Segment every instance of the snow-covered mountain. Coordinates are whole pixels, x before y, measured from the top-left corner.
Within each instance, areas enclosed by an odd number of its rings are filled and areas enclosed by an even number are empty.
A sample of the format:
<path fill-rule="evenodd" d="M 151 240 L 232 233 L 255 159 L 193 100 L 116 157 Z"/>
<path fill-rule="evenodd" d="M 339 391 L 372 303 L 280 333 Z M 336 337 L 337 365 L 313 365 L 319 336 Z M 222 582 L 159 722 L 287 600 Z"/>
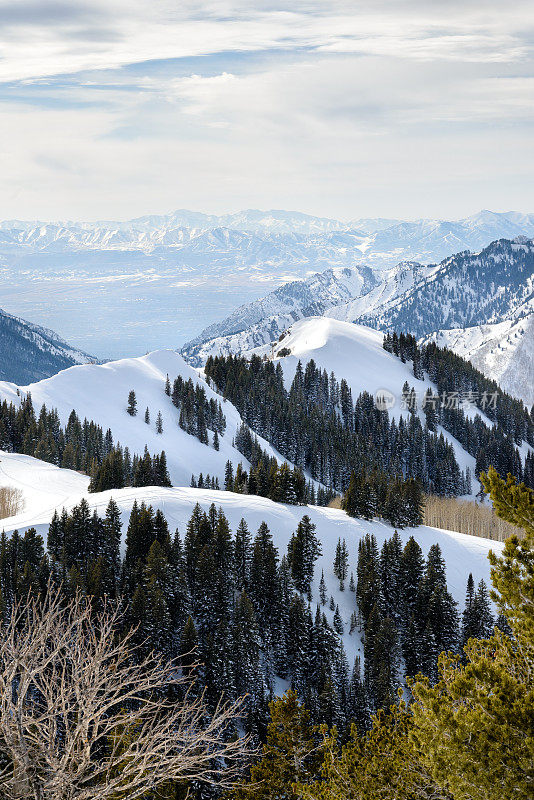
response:
<path fill-rule="evenodd" d="M 322 553 L 315 565 L 312 587 L 312 608 L 319 602 L 319 578 L 324 571 L 328 596 L 332 595 L 339 608 L 345 628 L 343 642 L 349 661 L 364 651 L 357 631 L 349 635 L 349 622 L 355 606 L 353 593 L 341 590 L 332 568 L 338 538 L 345 539 L 348 547 L 350 569 L 355 571 L 359 542 L 367 533 L 374 534 L 379 548 L 393 533 L 393 528 L 380 522 L 350 518 L 341 510 L 311 506 L 303 507 L 280 504 L 257 496 L 179 487 L 166 489 L 159 487 L 117 489 L 95 494 L 87 494 L 88 478 L 70 470 L 65 470 L 27 456 L 0 451 L 0 486 L 12 486 L 21 489 L 26 506 L 17 516 L 2 520 L 2 526 L 8 535 L 15 529 L 22 533 L 29 527 L 35 527 L 45 540 L 54 510 L 71 509 L 85 496 L 91 509 L 103 516 L 111 496 L 121 511 L 124 538 L 134 500 L 147 503 L 163 512 L 172 530 L 178 529 L 183 537 L 194 506 L 198 503 L 206 512 L 212 503 L 221 508 L 234 533 L 242 517 L 254 533 L 263 520 L 267 523 L 279 553 L 285 553 L 291 536 L 303 515 L 307 513 L 316 526 L 322 549 Z M 487 557 L 490 548 L 499 554 L 503 547 L 501 543 L 434 528 L 422 526 L 398 531 L 404 545 L 412 534 L 420 545 L 425 558 L 432 544 L 439 544 L 447 568 L 447 586 L 462 610 L 468 576 L 471 572 L 476 582 L 482 579 L 489 584 L 489 563 Z M 325 605 L 324 610 L 331 624 L 334 613 Z"/>
<path fill-rule="evenodd" d="M 493 242 L 478 253 L 461 252 L 446 259 L 433 271 L 399 296 L 393 297 L 381 307 L 362 314 L 357 318 L 361 322 L 379 328 L 410 332 L 417 336 L 423 336 L 440 329 L 469 327 L 525 317 L 531 310 L 531 303 L 534 296 L 534 240 L 518 237 L 512 241 L 503 239 Z"/>
<path fill-rule="evenodd" d="M 436 332 L 451 328 L 460 331 L 477 326 L 478 332 L 469 337 L 470 347 L 456 346 L 457 337 L 452 333 L 447 339 L 452 349 L 468 358 L 489 377 L 501 382 L 504 389 L 529 403 L 533 369 L 530 343 L 534 290 L 534 241 L 519 236 L 513 240 L 497 240 L 478 253 L 461 252 L 444 260 L 439 264 L 424 266 L 415 262 L 403 262 L 384 273 L 357 271 L 367 279 L 362 282 L 345 279 L 349 271 L 331 270 L 307 280 L 290 284 L 249 305 L 241 307 L 220 323 L 208 327 L 197 337 L 183 347 L 182 352 L 191 363 L 199 365 L 210 355 L 242 352 L 275 342 L 296 320 L 319 315 L 350 322 L 359 322 L 378 329 L 392 329 L 414 333 L 419 337 L 428 337 Z M 492 339 L 507 336 L 509 326 L 512 345 L 505 348 L 507 357 L 491 358 Z M 517 348 L 524 336 L 526 346 Z M 494 329 L 487 326 L 502 325 Z"/>
<path fill-rule="evenodd" d="M 333 307 L 346 303 L 355 297 L 368 294 L 378 283 L 371 270 L 363 268 L 334 268 L 311 276 L 303 281 L 294 281 L 279 288 L 260 300 L 238 308 L 222 322 L 209 326 L 197 337 L 186 344 L 182 350 L 184 356 L 191 364 L 202 365 L 209 354 L 247 351 L 275 340 L 294 322 L 305 317 L 322 315 Z"/>
<path fill-rule="evenodd" d="M 534 405 L 534 309 L 529 315 L 516 320 L 506 320 L 502 322 L 461 329 L 440 330 L 424 338 L 423 341 L 435 341 L 439 346 L 448 348 L 469 361 L 486 376 L 496 380 L 504 391 L 522 400 L 529 407 Z"/>
<path fill-rule="evenodd" d="M 534 215 L 484 212 L 458 221 L 428 220 L 405 221 L 382 219 L 333 220 L 294 212 L 249 210 L 218 216 L 180 210 L 170 214 L 147 216 L 124 222 L 25 222 L 14 220 L 0 222 L 0 266 L 3 278 L 3 308 L 58 330 L 78 346 L 105 358 L 134 354 L 190 340 L 201 328 L 227 316 L 236 306 L 251 302 L 281 285 L 330 268 L 368 266 L 382 282 L 387 271 L 402 261 L 437 263 L 452 253 L 468 249 L 478 251 L 497 238 L 534 235 Z M 61 305 L 53 302 L 61 285 Z M 89 295 L 99 302 L 86 303 Z"/>
<path fill-rule="evenodd" d="M 82 351 L 72 347 L 54 332 L 8 314 L 0 309 L 0 379 L 21 383 L 33 381 L 50 376 L 72 365 L 89 363 L 96 360 Z"/>

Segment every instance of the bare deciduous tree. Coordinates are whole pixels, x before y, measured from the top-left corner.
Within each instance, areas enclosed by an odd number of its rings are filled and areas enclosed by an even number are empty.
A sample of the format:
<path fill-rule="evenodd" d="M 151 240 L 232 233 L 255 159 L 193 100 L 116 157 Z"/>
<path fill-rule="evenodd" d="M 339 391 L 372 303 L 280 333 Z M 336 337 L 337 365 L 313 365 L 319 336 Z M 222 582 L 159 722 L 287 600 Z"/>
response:
<path fill-rule="evenodd" d="M 0 519 L 16 515 L 18 513 L 23 510 L 24 505 L 22 491 L 16 487 L 5 486 L 0 488 Z"/>
<path fill-rule="evenodd" d="M 520 539 L 524 534 L 522 530 L 499 518 L 491 506 L 469 501 L 428 495 L 425 499 L 424 516 L 424 524 L 499 541 L 503 541 L 513 534 L 518 535 Z"/>
<path fill-rule="evenodd" d="M 202 697 L 192 697 L 191 679 L 182 675 L 176 663 L 164 661 L 155 654 L 135 660 L 131 632 L 121 639 L 116 635 L 122 619 L 119 610 L 110 607 L 96 613 L 86 598 L 79 597 L 66 604 L 57 589 L 52 588 L 45 599 L 30 598 L 15 608 L 2 632 L 0 649 L 0 795 L 7 800 L 133 800 L 169 781 L 202 780 L 228 786 L 235 776 L 236 765 L 245 749 L 245 741 L 227 737 L 228 725 L 237 719 L 239 703 L 221 703 L 214 713 L 208 714 Z M 181 699 L 170 699 L 169 690 L 178 686 Z M 221 763 L 235 764 L 221 772 Z"/>

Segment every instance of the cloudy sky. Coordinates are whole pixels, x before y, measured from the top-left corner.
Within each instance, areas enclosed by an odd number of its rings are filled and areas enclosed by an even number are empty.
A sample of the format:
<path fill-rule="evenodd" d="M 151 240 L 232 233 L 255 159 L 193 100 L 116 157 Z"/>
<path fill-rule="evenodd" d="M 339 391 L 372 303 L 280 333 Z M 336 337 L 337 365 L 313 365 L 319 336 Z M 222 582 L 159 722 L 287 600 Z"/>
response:
<path fill-rule="evenodd" d="M 531 0 L 376 0 L 372 2 L 304 0 L 173 0 L 64 0 L 0 0 L 0 218 L 78 219 L 125 218 L 183 208 L 219 213 L 246 208 L 286 208 L 345 219 L 367 216 L 459 218 L 481 209 L 534 211 L 534 5 Z"/>

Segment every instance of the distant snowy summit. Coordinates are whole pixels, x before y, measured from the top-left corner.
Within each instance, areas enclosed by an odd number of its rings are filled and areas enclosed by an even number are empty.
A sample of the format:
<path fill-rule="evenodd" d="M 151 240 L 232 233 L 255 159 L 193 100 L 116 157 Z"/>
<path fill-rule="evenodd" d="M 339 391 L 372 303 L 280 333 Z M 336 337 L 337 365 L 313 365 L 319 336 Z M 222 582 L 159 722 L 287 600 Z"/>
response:
<path fill-rule="evenodd" d="M 280 210 L 248 210 L 217 216 L 182 209 L 166 215 L 150 215 L 123 222 L 106 220 L 93 223 L 64 221 L 52 222 L 10 220 L 0 221 L 0 255 L 9 256 L 31 252 L 63 255 L 83 251 L 89 252 L 138 251 L 163 258 L 172 254 L 182 265 L 196 267 L 200 254 L 210 255 L 210 262 L 230 255 L 236 265 L 273 267 L 284 265 L 293 272 L 300 264 L 304 271 L 298 277 L 305 277 L 305 270 L 364 263 L 377 270 L 391 267 L 402 260 L 439 261 L 451 253 L 466 250 L 478 250 L 497 238 L 513 238 L 519 235 L 534 236 L 534 214 L 480 212 L 470 217 L 455 221 L 422 219 L 411 221 L 377 218 L 367 218 L 344 221 Z"/>

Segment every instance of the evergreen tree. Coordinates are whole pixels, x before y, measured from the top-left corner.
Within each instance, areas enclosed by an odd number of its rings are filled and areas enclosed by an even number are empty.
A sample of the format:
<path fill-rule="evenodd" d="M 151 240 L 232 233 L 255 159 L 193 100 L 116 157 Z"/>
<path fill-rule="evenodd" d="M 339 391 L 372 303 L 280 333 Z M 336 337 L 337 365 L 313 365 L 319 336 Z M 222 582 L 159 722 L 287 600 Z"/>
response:
<path fill-rule="evenodd" d="M 344 591 L 344 585 L 348 572 L 348 552 L 345 538 L 342 543 L 339 538 L 336 548 L 336 552 L 334 562 L 334 573 L 339 580 L 340 584 L 340 590 Z"/>
<path fill-rule="evenodd" d="M 333 625 L 334 629 L 339 635 L 343 635 L 344 631 L 344 625 L 340 613 L 338 604 L 336 607 L 333 619 Z"/>
<path fill-rule="evenodd" d="M 319 587 L 319 594 L 321 603 L 323 606 L 326 605 L 327 599 L 327 593 L 325 580 L 324 575 L 324 571 L 322 571 L 321 576 Z"/>
<path fill-rule="evenodd" d="M 149 424 L 150 422 L 150 414 L 148 406 L 145 411 L 144 420 L 146 424 Z"/>
<path fill-rule="evenodd" d="M 234 800 L 249 800 L 253 797 L 257 800 L 299 800 L 302 796 L 301 792 L 293 791 L 293 785 L 298 782 L 308 785 L 317 773 L 319 761 L 318 738 L 316 728 L 311 725 L 309 714 L 299 702 L 296 692 L 290 690 L 282 697 L 269 704 L 271 719 L 267 727 L 267 740 L 263 747 L 260 761 L 251 767 L 249 780 L 242 783 L 232 790 L 230 796 Z"/>
<path fill-rule="evenodd" d="M 234 553 L 235 588 L 239 592 L 248 591 L 250 579 L 250 573 L 252 557 L 252 548 L 250 535 L 246 521 L 242 518 L 236 531 Z"/>
<path fill-rule="evenodd" d="M 134 417 L 137 413 L 137 402 L 135 393 L 134 389 L 129 392 L 128 398 L 127 413 Z"/>
<path fill-rule="evenodd" d="M 311 599 L 311 582 L 313 578 L 314 564 L 321 553 L 320 541 L 315 533 L 316 527 L 311 520 L 306 514 L 299 523 L 296 531 L 293 535 L 288 547 L 288 558 L 296 590 L 305 594 Z"/>
<path fill-rule="evenodd" d="M 162 416 L 161 411 L 158 411 L 157 417 L 156 420 L 156 431 L 159 435 L 163 433 L 163 420 Z"/>

